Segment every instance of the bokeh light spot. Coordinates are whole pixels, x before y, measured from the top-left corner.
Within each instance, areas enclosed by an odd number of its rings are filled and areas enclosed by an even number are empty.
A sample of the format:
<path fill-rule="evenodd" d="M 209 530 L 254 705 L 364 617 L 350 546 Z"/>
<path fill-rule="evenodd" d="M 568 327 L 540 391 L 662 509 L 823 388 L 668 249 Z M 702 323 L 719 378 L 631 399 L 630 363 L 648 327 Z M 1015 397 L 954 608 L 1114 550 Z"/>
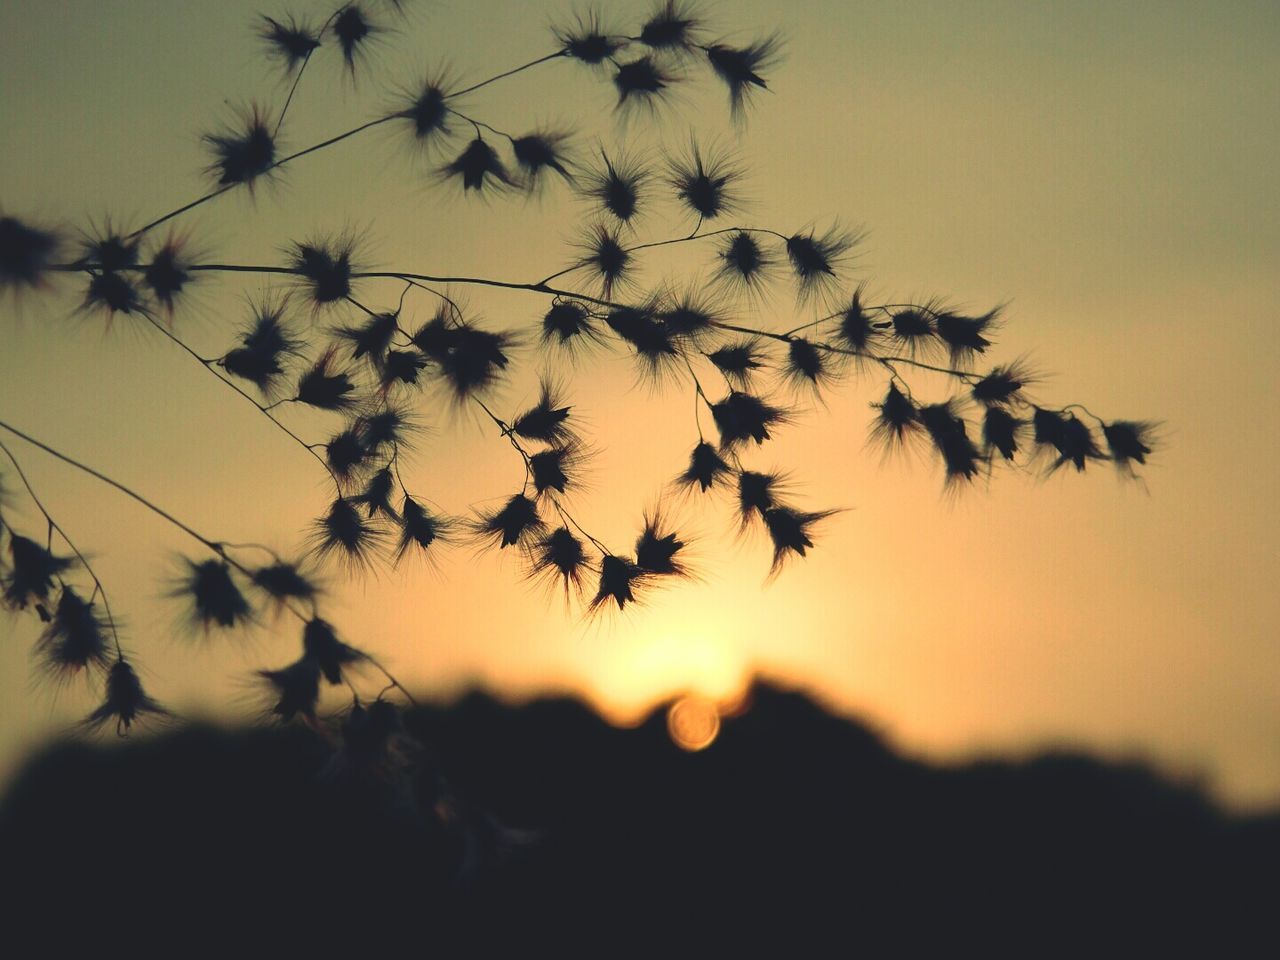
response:
<path fill-rule="evenodd" d="M 669 733 L 674 743 L 688 751 L 703 750 L 715 740 L 720 728 L 719 712 L 715 703 L 704 698 L 691 696 L 683 698 L 672 704 L 667 713 L 667 722 Z"/>

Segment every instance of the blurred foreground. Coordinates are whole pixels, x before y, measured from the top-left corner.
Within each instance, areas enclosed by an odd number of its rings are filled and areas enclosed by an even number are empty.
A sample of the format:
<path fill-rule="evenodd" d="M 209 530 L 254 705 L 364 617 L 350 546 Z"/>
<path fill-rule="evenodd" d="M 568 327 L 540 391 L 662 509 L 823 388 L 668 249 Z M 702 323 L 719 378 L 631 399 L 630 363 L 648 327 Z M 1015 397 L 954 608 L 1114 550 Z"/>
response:
<path fill-rule="evenodd" d="M 544 701 L 514 709 L 477 695 L 448 708 L 426 708 L 407 715 L 393 750 L 374 764 L 335 763 L 332 748 L 303 728 L 224 732 L 201 727 L 105 748 L 68 744 L 37 757 L 18 775 L 0 809 L 0 861 L 8 889 L 0 901 L 9 944 L 33 937 L 27 955 L 61 956 L 76 947 L 108 952 L 293 956 L 401 949 L 437 956 L 586 955 L 709 956 L 954 950 L 963 945 L 1030 956 L 1067 952 L 1143 954 L 1172 947 L 1205 955 L 1276 955 L 1280 816 L 1230 819 L 1194 789 L 1165 781 L 1144 768 L 1064 754 L 943 768 L 900 758 L 863 727 L 828 715 L 801 695 L 758 686 L 745 713 L 725 720 L 716 740 L 699 753 L 674 747 L 662 712 L 634 730 L 613 729 L 574 701 Z"/>

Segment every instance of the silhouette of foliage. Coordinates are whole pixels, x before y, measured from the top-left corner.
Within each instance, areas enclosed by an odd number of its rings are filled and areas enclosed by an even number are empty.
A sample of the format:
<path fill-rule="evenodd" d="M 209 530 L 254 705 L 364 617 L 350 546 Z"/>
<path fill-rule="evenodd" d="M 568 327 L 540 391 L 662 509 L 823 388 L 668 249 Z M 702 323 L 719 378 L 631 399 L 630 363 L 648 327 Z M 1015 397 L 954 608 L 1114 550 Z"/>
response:
<path fill-rule="evenodd" d="M 732 145 L 686 135 L 658 151 L 641 145 L 651 117 L 679 118 L 678 91 L 700 81 L 724 85 L 733 119 L 744 124 L 753 94 L 770 88 L 784 44 L 774 32 L 740 44 L 700 4 L 663 0 L 644 9 L 567 12 L 550 30 L 548 54 L 465 87 L 442 73 L 400 85 L 398 98 L 357 126 L 285 154 L 293 94 L 324 63 L 355 80 L 399 31 L 399 4 L 342 2 L 334 9 L 260 16 L 256 28 L 264 50 L 291 79 L 280 106 L 251 105 L 205 138 L 207 191 L 132 231 L 91 221 L 78 239 L 21 214 L 0 216 L 0 290 L 13 296 L 47 296 L 56 287 L 76 287 L 84 311 L 132 319 L 182 352 L 316 460 L 328 502 L 311 527 L 306 557 L 263 556 L 261 544 L 228 544 L 2 418 L 0 447 L 48 528 L 31 530 L 0 500 L 0 580 L 5 608 L 39 618 L 38 661 L 58 683 L 88 675 L 102 697 L 87 723 L 120 731 L 170 715 L 143 687 L 136 654 L 122 649 L 104 585 L 22 471 L 19 440 L 121 491 L 190 537 L 199 548 L 170 593 L 201 630 L 243 631 L 268 608 L 301 624 L 301 652 L 291 663 L 256 670 L 266 715 L 323 730 L 344 773 L 390 770 L 409 747 L 389 698 L 410 696 L 354 635 L 344 640 L 326 618 L 318 573 L 333 564 L 351 574 L 417 557 L 432 561 L 457 542 L 517 555 L 521 574 L 565 596 L 585 617 L 647 601 L 664 582 L 694 576 L 686 533 L 663 504 L 642 512 L 633 543 L 609 543 L 587 531 L 574 510 L 595 447 L 576 411 L 572 362 L 586 350 L 612 350 L 632 356 L 642 380 L 693 399 L 689 460 L 654 476 L 689 497 L 717 502 L 768 536 L 770 577 L 817 547 L 821 526 L 840 509 L 793 503 L 787 477 L 752 465 L 757 450 L 793 423 L 795 406 L 843 385 L 850 367 L 879 375 L 870 438 L 888 448 L 919 446 L 939 465 L 946 488 L 959 489 L 1006 468 L 1083 471 L 1108 460 L 1129 477 L 1159 448 L 1157 425 L 1137 419 L 1103 420 L 1075 402 L 1058 408 L 1027 393 L 1041 379 L 1021 361 L 988 363 L 1002 310 L 964 314 L 940 301 L 871 303 L 849 274 L 859 233 L 838 222 L 762 226 L 747 219 L 742 183 L 749 161 Z M 173 226 L 196 222 L 201 207 L 230 192 L 251 193 L 315 153 L 379 127 L 429 155 L 434 188 L 453 183 L 464 201 L 516 202 L 536 191 L 577 204 L 577 237 L 538 280 L 450 276 L 433 264 L 380 265 L 353 229 L 277 240 L 272 262 L 223 262 L 195 252 Z M 405 484 L 403 453 L 423 437 L 422 420 L 439 398 L 478 415 L 512 461 L 513 487 L 492 502 L 451 512 Z M 520 74 L 529 87 L 556 63 L 613 92 L 617 138 L 584 150 L 581 131 L 534 120 L 539 101 L 530 93 L 528 123 L 508 134 L 471 110 L 465 95 Z M 185 339 L 184 323 L 197 277 L 251 278 L 241 316 L 224 325 L 218 356 L 201 357 Z M 530 329 L 494 327 L 456 293 L 497 287 L 527 297 Z M 494 395 L 516 368 L 548 370 L 535 405 L 504 417 Z M 797 326 L 754 321 L 750 299 L 789 286 Z M 643 282 L 651 250 L 677 245 L 691 265 L 688 275 Z M 280 416 L 286 403 L 329 425 L 310 437 Z M 352 695 L 336 726 L 322 719 L 327 685 Z M 431 313 L 416 329 L 404 305 L 410 296 Z"/>

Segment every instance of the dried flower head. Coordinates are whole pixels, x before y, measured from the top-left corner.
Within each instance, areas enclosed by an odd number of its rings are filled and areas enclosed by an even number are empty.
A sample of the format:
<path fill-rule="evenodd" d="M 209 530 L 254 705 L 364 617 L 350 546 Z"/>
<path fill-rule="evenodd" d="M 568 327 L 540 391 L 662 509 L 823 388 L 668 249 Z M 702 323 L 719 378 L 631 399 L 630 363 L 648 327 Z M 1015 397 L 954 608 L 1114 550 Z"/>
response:
<path fill-rule="evenodd" d="M 774 550 L 770 573 L 771 577 L 776 575 L 791 554 L 805 556 L 807 550 L 814 547 L 812 527 L 838 512 L 834 510 L 810 512 L 796 510 L 785 506 L 778 506 L 765 511 L 763 519 Z"/>
<path fill-rule="evenodd" d="M 591 166 L 584 170 L 579 181 L 579 189 L 582 196 L 600 205 L 610 215 L 621 223 L 631 223 L 638 213 L 646 181 L 651 177 L 643 161 L 636 156 L 625 152 L 617 153 L 612 157 L 600 147 L 601 167 Z"/>
<path fill-rule="evenodd" d="M 754 294 L 759 294 L 773 277 L 777 262 L 776 258 L 760 244 L 751 233 L 741 231 L 728 235 L 717 254 L 716 279 Z"/>
<path fill-rule="evenodd" d="M 167 710 L 145 693 L 137 674 L 125 658 L 121 655 L 107 672 L 104 701 L 84 720 L 85 726 L 96 729 L 109 722 L 114 720 L 117 735 L 125 737 L 135 722 L 146 716 L 165 717 L 169 715 Z"/>
<path fill-rule="evenodd" d="M 908 307 L 897 310 L 891 317 L 890 335 L 897 347 L 913 358 L 919 355 L 928 355 L 933 352 L 937 335 L 931 307 L 927 305 L 920 307 Z"/>
<path fill-rule="evenodd" d="M 738 389 L 745 389 L 749 387 L 754 373 L 764 366 L 764 355 L 758 337 L 723 346 L 705 356 L 715 365 L 729 382 Z"/>
<path fill-rule="evenodd" d="M 1133 473 L 1132 463 L 1146 464 L 1146 458 L 1158 444 L 1156 433 L 1157 424 L 1145 421 L 1115 421 L 1102 427 L 1111 458 L 1122 471 Z"/>
<path fill-rule="evenodd" d="M 150 291 L 152 297 L 169 315 L 173 313 L 177 299 L 194 280 L 189 257 L 184 251 L 185 242 L 180 238 L 171 234 L 152 254 L 143 274 L 144 284 Z"/>
<path fill-rule="evenodd" d="M 1019 449 L 1019 437 L 1026 425 L 1024 421 L 1016 417 L 1000 406 L 989 406 L 986 410 L 983 423 L 983 441 L 988 457 L 992 456 L 992 451 L 997 451 L 1005 461 L 1013 461 Z"/>
<path fill-rule="evenodd" d="M 883 400 L 872 405 L 878 412 L 871 429 L 871 440 L 883 446 L 887 454 L 903 447 L 909 438 L 920 435 L 924 428 L 920 421 L 917 407 L 913 400 L 899 388 L 896 380 L 891 380 Z"/>
<path fill-rule="evenodd" d="M 565 493 L 567 487 L 580 485 L 580 471 L 588 457 L 580 441 L 571 439 L 560 444 L 532 454 L 529 458 L 530 475 L 538 496 L 553 490 L 561 494 Z"/>
<path fill-rule="evenodd" d="M 41 285 L 46 272 L 59 256 L 61 240 L 55 232 L 35 228 L 11 216 L 2 216 L 0 220 L 0 291 L 16 291 L 22 288 L 35 288 Z"/>
<path fill-rule="evenodd" d="M 574 437 L 569 421 L 571 406 L 564 404 L 558 386 L 549 379 L 543 378 L 540 384 L 539 402 L 515 418 L 511 426 L 512 432 L 523 438 L 548 443 L 565 443 Z"/>
<path fill-rule="evenodd" d="M 958 415 L 950 402 L 922 406 L 917 410 L 920 423 L 924 426 L 945 468 L 945 480 L 948 485 L 971 480 L 978 474 L 979 452 L 968 435 L 965 421 Z"/>
<path fill-rule="evenodd" d="M 207 169 L 219 186 L 245 185 L 252 189 L 258 179 L 273 170 L 276 161 L 277 149 L 272 125 L 264 109 L 255 104 L 242 109 L 236 119 L 221 131 L 205 135 L 204 141 L 212 150 L 214 158 Z"/>
<path fill-rule="evenodd" d="M 366 356 L 376 366 L 381 366 L 398 328 L 398 314 L 393 312 L 384 312 L 369 317 L 363 323 L 338 327 L 333 331 L 335 338 L 351 346 L 351 359 L 356 360 Z"/>
<path fill-rule="evenodd" d="M 685 0 L 661 0 L 642 27 L 638 38 L 640 42 L 655 50 L 677 53 L 687 53 L 698 45 L 698 32 L 702 24 L 702 19 L 696 12 L 693 5 Z"/>
<path fill-rule="evenodd" d="M 69 585 L 64 584 L 51 617 L 37 641 L 35 650 L 44 670 L 60 682 L 90 668 L 106 668 L 110 656 L 111 644 L 107 634 L 111 626 L 103 614 L 99 613 L 92 601 L 86 601 Z"/>
<path fill-rule="evenodd" d="M 305 622 L 302 639 L 305 659 L 311 661 L 319 667 L 321 675 L 333 686 L 342 683 L 344 668 L 367 659 L 366 655 L 340 640 L 332 626 L 326 621 L 317 616 Z"/>
<path fill-rule="evenodd" d="M 456 523 L 453 519 L 431 512 L 406 493 L 400 512 L 400 532 L 395 554 L 397 561 L 402 560 L 411 550 L 429 557 L 434 555 L 433 545 L 453 543 Z"/>
<path fill-rule="evenodd" d="M 586 306 L 577 301 L 557 298 L 543 316 L 541 340 L 544 345 L 553 345 L 568 353 L 571 357 L 600 344 L 603 339 Z"/>
<path fill-rule="evenodd" d="M 469 322 L 449 328 L 447 349 L 439 361 L 441 374 L 452 391 L 455 399 L 460 402 L 490 387 L 500 379 L 510 362 L 509 353 L 518 343 L 513 333 L 485 330 Z"/>
<path fill-rule="evenodd" d="M 447 104 L 449 97 L 444 76 L 425 79 L 410 91 L 405 91 L 401 102 L 405 105 L 392 115 L 406 120 L 409 131 L 418 145 L 429 150 L 439 141 L 449 138 L 452 132 L 449 125 L 451 112 Z"/>
<path fill-rule="evenodd" d="M 625 44 L 618 31 L 609 31 L 602 25 L 600 10 L 592 8 L 583 13 L 576 13 L 572 27 L 553 27 L 553 32 L 565 55 L 592 66 L 597 66 L 612 58 Z"/>
<path fill-rule="evenodd" d="M 996 367 L 971 386 L 970 392 L 973 399 L 987 406 L 1007 404 L 1015 401 L 1023 396 L 1021 391 L 1027 386 L 1036 382 L 1038 378 L 1026 365 L 1023 361 L 1015 361 L 1012 363 Z"/>
<path fill-rule="evenodd" d="M 991 342 L 988 336 L 994 331 L 1001 308 L 997 307 L 984 314 L 976 316 L 964 316 L 951 311 L 941 311 L 935 315 L 934 324 L 937 336 L 947 347 L 953 365 L 962 366 L 971 363 L 976 355 L 984 352 Z"/>
<path fill-rule="evenodd" d="M 741 197 L 737 190 L 737 184 L 742 175 L 741 169 L 730 153 L 717 149 L 706 157 L 695 140 L 690 145 L 687 155 L 669 157 L 667 182 L 681 202 L 701 220 L 713 220 L 722 215 L 740 209 Z"/>
<path fill-rule="evenodd" d="M 259 670 L 257 676 L 265 683 L 274 701 L 269 712 L 285 723 L 299 715 L 314 721 L 320 693 L 321 667 L 313 660 L 305 656 L 280 670 Z"/>
<path fill-rule="evenodd" d="M 802 337 L 792 337 L 789 342 L 787 354 L 783 369 L 783 375 L 790 384 L 809 387 L 816 392 L 819 388 L 827 386 L 841 373 L 840 355 L 822 349 L 811 341 Z"/>
<path fill-rule="evenodd" d="M 641 365 L 643 374 L 650 380 L 656 380 L 673 368 L 680 358 L 674 335 L 657 316 L 655 303 L 634 307 L 619 307 L 612 310 L 606 315 L 606 324 L 633 349 L 636 358 Z"/>
<path fill-rule="evenodd" d="M 726 461 L 720 456 L 715 447 L 704 441 L 700 441 L 691 452 L 689 465 L 675 481 L 677 485 L 690 490 L 696 484 L 703 493 L 712 487 L 726 483 L 732 469 Z"/>
<path fill-rule="evenodd" d="M 635 556 L 635 565 L 646 574 L 682 577 L 689 577 L 689 571 L 680 555 L 687 545 L 679 536 L 677 531 L 668 529 L 665 519 L 660 508 L 645 513 L 642 531 L 636 541 Z"/>
<path fill-rule="evenodd" d="M 575 182 L 568 147 L 570 135 L 567 131 L 550 129 L 535 131 L 512 140 L 512 149 L 518 165 L 524 176 L 524 186 L 532 192 L 543 184 L 547 171 L 553 171 L 571 185 Z"/>
<path fill-rule="evenodd" d="M 8 545 L 12 562 L 2 578 L 4 604 L 11 609 L 24 609 L 30 602 L 47 603 L 56 579 L 75 564 L 75 560 L 70 557 L 60 557 L 31 539 L 17 534 L 11 530 Z"/>
<path fill-rule="evenodd" d="M 224 560 L 214 559 L 198 562 L 184 558 L 186 571 L 169 596 L 181 598 L 188 603 L 188 615 L 193 623 L 205 629 L 215 626 L 226 629 L 233 629 L 249 622 L 253 616 L 251 608 L 236 582 L 230 567 Z"/>
<path fill-rule="evenodd" d="M 635 600 L 634 588 L 645 579 L 648 575 L 632 561 L 607 553 L 601 560 L 597 593 L 590 602 L 588 608 L 590 612 L 595 612 L 610 601 L 614 602 L 619 610 L 624 609 L 626 604 Z"/>
<path fill-rule="evenodd" d="M 315 522 L 310 540 L 312 553 L 322 561 L 332 557 L 338 557 L 352 569 L 365 569 L 382 541 L 381 531 L 360 515 L 356 505 L 350 498 L 338 497 L 332 503 L 327 513 Z"/>
<path fill-rule="evenodd" d="M 740 524 L 744 528 L 754 519 L 758 517 L 762 519 L 767 511 L 781 504 L 781 495 L 785 490 L 787 482 L 785 476 L 776 472 L 763 473 L 743 470 L 738 473 L 737 495 Z"/>
<path fill-rule="evenodd" d="M 789 418 L 785 410 L 769 404 L 754 395 L 732 389 L 725 398 L 711 406 L 712 416 L 720 435 L 722 450 L 730 449 L 749 439 L 761 444 L 771 436 L 768 428 L 788 422 Z"/>
<path fill-rule="evenodd" d="M 297 277 L 301 287 L 317 309 L 347 298 L 352 292 L 353 261 L 356 244 L 354 235 L 346 233 L 332 237 L 292 244 L 287 253 L 291 270 Z"/>
<path fill-rule="evenodd" d="M 482 544 L 489 545 L 495 543 L 502 549 L 514 545 L 522 546 L 533 540 L 545 530 L 545 525 L 538 514 L 536 502 L 522 494 L 515 494 L 499 510 L 477 511 L 477 517 L 468 523 L 470 531 Z"/>
<path fill-rule="evenodd" d="M 250 576 L 251 583 L 273 600 L 281 602 L 292 599 L 296 599 L 310 602 L 316 598 L 319 592 L 319 587 L 310 577 L 302 572 L 297 564 L 282 561 L 278 561 L 253 570 Z"/>
<path fill-rule="evenodd" d="M 229 373 L 254 383 L 264 395 L 272 395 L 284 372 L 284 364 L 289 357 L 300 355 L 304 343 L 294 336 L 284 319 L 286 301 L 265 298 L 251 305 L 252 318 L 240 335 L 241 345 L 226 354 L 218 363 Z"/>
<path fill-rule="evenodd" d="M 312 52 L 320 46 L 320 41 L 315 30 L 303 24 L 291 15 L 280 22 L 264 14 L 258 35 L 267 45 L 269 55 L 281 62 L 287 73 L 292 74 L 309 58 Z"/>
<path fill-rule="evenodd" d="M 356 403 L 354 395 L 355 386 L 347 372 L 334 370 L 335 350 L 331 348 L 320 355 L 310 369 L 299 378 L 295 401 L 324 410 L 337 411 L 349 409 Z"/>
<path fill-rule="evenodd" d="M 584 252 L 575 266 L 593 272 L 599 281 L 602 295 L 609 299 L 617 286 L 625 281 L 633 264 L 632 255 L 621 242 L 618 230 L 609 228 L 602 224 L 595 224 L 588 227 L 585 234 L 577 245 Z"/>
<path fill-rule="evenodd" d="M 756 40 L 744 47 L 736 47 L 720 42 L 708 45 L 704 51 L 716 76 L 725 83 L 728 88 L 732 118 L 741 120 L 754 89 L 768 90 L 767 82 L 760 74 L 774 68 L 781 59 L 782 41 L 780 35 L 774 34 Z"/>
<path fill-rule="evenodd" d="M 495 149 L 478 134 L 455 159 L 441 168 L 439 174 L 443 179 L 460 178 L 464 190 L 474 190 L 478 193 L 512 187 L 516 184 Z"/>
<path fill-rule="evenodd" d="M 652 109 L 666 96 L 671 86 L 677 79 L 674 73 L 650 56 L 645 56 L 616 65 L 613 81 L 618 94 L 617 107 L 642 106 Z"/>
<path fill-rule="evenodd" d="M 530 548 L 528 577 L 555 587 L 562 587 L 567 598 L 570 593 L 580 594 L 584 575 L 588 567 L 586 555 L 582 541 L 565 525 L 535 538 Z"/>
<path fill-rule="evenodd" d="M 835 224 L 820 236 L 813 230 L 794 234 L 786 240 L 786 251 L 797 283 L 798 297 L 802 302 L 817 294 L 827 292 L 838 280 L 838 275 L 849 251 L 859 238 L 854 234 Z"/>
<path fill-rule="evenodd" d="M 354 75 L 357 59 L 361 58 L 369 42 L 381 30 L 370 19 L 364 10 L 357 3 L 350 3 L 341 9 L 332 22 L 331 28 L 339 44 L 349 72 Z"/>
<path fill-rule="evenodd" d="M 840 346 L 857 354 L 864 354 L 879 335 L 880 331 L 872 320 L 862 301 L 863 291 L 860 286 L 851 296 L 848 305 L 841 310 L 837 317 L 838 323 L 835 334 L 835 339 Z"/>

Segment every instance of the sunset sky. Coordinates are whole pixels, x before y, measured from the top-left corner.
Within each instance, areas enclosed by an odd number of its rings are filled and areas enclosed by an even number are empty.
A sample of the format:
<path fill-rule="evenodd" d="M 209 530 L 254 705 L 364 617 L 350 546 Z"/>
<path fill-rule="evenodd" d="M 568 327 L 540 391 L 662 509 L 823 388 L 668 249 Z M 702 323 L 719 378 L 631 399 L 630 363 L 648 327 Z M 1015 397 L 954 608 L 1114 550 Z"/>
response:
<path fill-rule="evenodd" d="M 884 374 L 847 378 L 816 402 L 800 391 L 775 395 L 795 408 L 795 422 L 745 459 L 748 466 L 789 470 L 802 507 L 844 509 L 824 522 L 817 548 L 766 584 L 771 551 L 763 535 L 741 538 L 727 497 L 669 504 L 692 544 L 698 578 L 651 594 L 642 607 L 592 620 L 523 581 L 517 556 L 454 545 L 432 566 L 381 567 L 354 582 L 333 571 L 324 614 L 413 688 L 448 696 L 473 684 L 516 697 L 567 691 L 584 696 L 621 724 L 683 690 L 732 703 L 754 672 L 810 690 L 832 708 L 864 719 L 908 752 L 947 758 L 1065 744 L 1155 762 L 1242 808 L 1280 804 L 1280 549 L 1276 318 L 1280 256 L 1280 10 L 1274 2 L 869 3 L 739 0 L 707 6 L 711 32 L 740 42 L 779 28 L 787 54 L 740 128 L 730 124 L 724 90 L 699 69 L 658 117 L 615 118 L 609 77 L 568 61 L 549 63 L 467 97 L 468 113 L 516 133 L 542 122 L 572 127 L 584 157 L 596 142 L 658 158 L 697 138 L 736 150 L 747 172 L 745 210 L 730 222 L 791 232 L 835 223 L 866 231 L 845 279 L 880 303 L 941 297 L 975 312 L 1008 303 L 992 362 L 1025 356 L 1047 376 L 1033 395 L 1051 407 L 1081 402 L 1106 419 L 1161 420 L 1162 445 L 1136 484 L 1104 464 L 1048 475 L 1003 471 L 951 496 L 933 459 L 885 460 L 865 442 Z M 253 34 L 258 4 L 101 0 L 0 5 L 0 213 L 76 231 L 109 221 L 131 229 L 207 190 L 205 135 L 249 101 L 278 107 L 289 89 Z M 49 291 L 0 304 L 0 417 L 140 491 L 209 537 L 295 550 L 328 501 L 320 465 L 172 344 L 140 324 L 76 313 L 80 282 L 64 277 Z M 532 282 L 567 266 L 590 207 L 555 183 L 538 199 L 464 197 L 388 127 L 292 163 L 254 197 L 231 193 L 175 221 L 176 230 L 218 262 L 277 264 L 288 241 L 352 228 L 371 268 Z M 184 715 L 231 717 L 256 709 L 246 676 L 297 657 L 296 625 L 269 617 L 247 636 L 185 636 L 169 584 L 198 546 L 126 498 L 11 437 L 0 436 L 103 579 L 151 693 Z M 643 384 L 621 346 L 571 366 L 539 355 L 536 332 L 545 296 L 452 287 L 491 327 L 528 333 L 508 383 L 485 402 L 507 416 L 536 400 L 538 374 L 556 372 L 596 448 L 589 489 L 570 501 L 587 530 L 623 551 L 697 439 L 690 383 Z M 398 90 L 446 67 L 462 86 L 554 51 L 549 24 L 571 22 L 571 3 L 432 0 L 384 35 L 353 86 L 329 49 L 309 67 L 280 136 L 289 152 L 386 111 Z M 524 467 L 491 424 L 428 393 L 416 409 L 429 430 L 404 466 L 407 484 L 459 516 L 518 491 Z M 0 613 L 0 777 L 26 749 L 90 711 L 96 698 L 79 683 L 54 695 L 32 668 L 35 617 Z M 205 357 L 226 352 L 260 281 L 210 276 L 175 318 L 175 332 Z M 645 257 L 644 287 L 709 277 L 715 248 L 691 242 Z M 741 323 L 783 331 L 816 318 L 783 280 L 762 303 L 730 302 Z M 661 203 L 637 227 L 639 242 L 688 234 L 693 221 Z M 0 456 L 14 521 L 42 535 L 43 523 Z M 313 442 L 338 429 L 333 418 L 285 408 L 281 420 Z M 360 298 L 391 309 L 401 285 L 369 282 Z M 609 4 L 621 29 L 635 29 L 649 4 Z M 405 303 L 410 323 L 428 319 L 436 303 L 416 294 Z M 924 378 L 917 393 L 942 400 L 947 385 Z"/>

